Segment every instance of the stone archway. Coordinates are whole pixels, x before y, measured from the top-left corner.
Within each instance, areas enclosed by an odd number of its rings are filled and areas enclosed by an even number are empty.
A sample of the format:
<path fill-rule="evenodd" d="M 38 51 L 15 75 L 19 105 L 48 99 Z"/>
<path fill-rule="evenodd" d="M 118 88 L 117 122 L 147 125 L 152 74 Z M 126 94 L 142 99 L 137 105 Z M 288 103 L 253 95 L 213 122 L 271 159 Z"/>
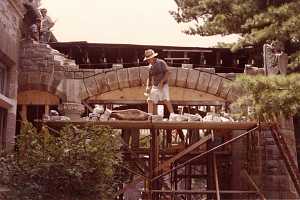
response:
<path fill-rule="evenodd" d="M 62 73 L 60 74 L 48 72 L 28 71 L 24 72 L 19 73 L 18 85 L 18 93 L 24 92 L 26 91 L 35 90 L 43 92 L 47 92 L 57 96 L 63 101 L 67 98 L 66 94 L 62 87 L 60 87 L 61 83 L 64 78 L 64 74 Z"/>
<path fill-rule="evenodd" d="M 134 101 L 139 102 L 145 100 L 143 93 L 146 82 L 148 76 L 149 68 L 145 66 L 140 67 L 125 68 L 103 73 L 99 73 L 92 76 L 83 78 L 81 86 L 81 99 L 89 101 L 120 101 L 129 102 Z M 169 82 L 171 89 L 171 97 L 177 101 L 217 101 L 230 102 L 236 97 L 230 88 L 224 87 L 227 83 L 231 82 L 231 80 L 216 74 L 193 69 L 178 68 L 170 67 L 171 75 Z"/>

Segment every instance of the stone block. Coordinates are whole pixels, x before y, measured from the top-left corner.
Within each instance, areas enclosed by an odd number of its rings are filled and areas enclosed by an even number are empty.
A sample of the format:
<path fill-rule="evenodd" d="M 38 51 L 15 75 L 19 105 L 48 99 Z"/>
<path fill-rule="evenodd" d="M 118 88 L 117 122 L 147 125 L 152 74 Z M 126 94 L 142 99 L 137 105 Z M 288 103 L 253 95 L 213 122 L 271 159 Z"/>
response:
<path fill-rule="evenodd" d="M 74 78 L 77 79 L 81 79 L 85 76 L 83 76 L 83 72 L 75 72 L 74 74 Z"/>
<path fill-rule="evenodd" d="M 195 68 L 195 69 L 200 71 L 201 72 L 214 73 L 215 73 L 215 68 L 206 68 L 198 67 L 200 68 Z"/>
<path fill-rule="evenodd" d="M 193 64 L 187 64 L 183 63 L 181 66 L 182 68 L 193 69 Z"/>
<path fill-rule="evenodd" d="M 129 86 L 129 82 L 128 73 L 127 69 L 121 69 L 116 71 L 117 73 L 117 78 L 119 82 L 119 87 L 120 89 L 124 88 L 128 88 Z"/>
<path fill-rule="evenodd" d="M 275 145 L 275 142 L 273 138 L 265 138 L 264 141 L 264 145 Z"/>
<path fill-rule="evenodd" d="M 52 74 L 52 73 L 41 72 L 40 75 L 41 73 L 41 84 L 45 85 L 49 87 L 51 86 L 53 77 Z"/>
<path fill-rule="evenodd" d="M 276 190 L 278 191 L 274 190 L 266 190 L 268 191 L 264 191 L 264 192 L 266 199 L 274 200 L 278 200 L 282 198 L 280 198 L 281 194 L 280 196 L 280 191 Z"/>
<path fill-rule="evenodd" d="M 110 90 L 115 90 L 119 89 L 119 83 L 116 71 L 110 71 L 112 72 L 107 72 L 105 75 L 106 80 L 109 86 Z"/>
<path fill-rule="evenodd" d="M 75 78 L 74 73 L 69 71 L 65 71 L 64 74 L 65 78 L 68 79 L 74 79 Z"/>
<path fill-rule="evenodd" d="M 84 100 L 88 98 L 89 96 L 88 92 L 86 88 L 83 80 L 81 80 L 83 79 L 79 80 L 80 84 L 80 95 L 79 93 L 81 100 Z"/>
<path fill-rule="evenodd" d="M 196 88 L 197 90 L 206 92 L 208 88 L 210 80 L 211 74 L 204 72 L 200 72 L 198 83 Z"/>
<path fill-rule="evenodd" d="M 279 171 L 280 171 L 277 160 L 269 160 L 265 161 L 265 164 L 263 170 L 264 174 L 269 175 L 279 175 Z"/>
<path fill-rule="evenodd" d="M 211 75 L 211 76 L 208 89 L 208 93 L 215 95 L 217 94 L 220 88 L 219 88 L 222 81 L 222 77 L 215 75 Z"/>
<path fill-rule="evenodd" d="M 64 71 L 54 71 L 53 75 L 53 79 L 56 80 L 61 81 L 65 78 L 64 75 Z"/>
<path fill-rule="evenodd" d="M 293 186 L 293 182 L 292 181 L 289 177 L 290 176 L 282 175 L 277 177 L 279 177 L 279 187 L 280 191 L 290 191 L 294 190 Z"/>
<path fill-rule="evenodd" d="M 79 79 L 65 79 L 65 91 L 67 98 L 67 102 L 72 102 L 76 103 L 81 102 L 80 95 L 80 88 L 81 80 Z"/>
<path fill-rule="evenodd" d="M 37 85 L 41 84 L 41 74 L 38 72 L 28 72 L 28 84 L 33 85 L 37 84 Z"/>
<path fill-rule="evenodd" d="M 266 158 L 267 160 L 272 159 L 270 160 L 276 159 L 280 159 L 281 157 L 280 153 L 276 145 L 269 145 L 265 147 Z"/>
<path fill-rule="evenodd" d="M 97 94 L 98 94 L 98 90 L 97 83 L 93 75 L 92 77 L 84 78 L 83 80 L 86 88 L 88 92 L 89 96 L 93 96 Z"/>
<path fill-rule="evenodd" d="M 96 82 L 98 86 L 98 92 L 99 94 L 109 91 L 110 89 L 105 77 L 105 73 L 100 73 L 102 74 L 97 74 L 95 77 Z"/>
<path fill-rule="evenodd" d="M 137 87 L 141 85 L 140 72 L 139 67 L 131 67 L 133 68 L 128 68 L 128 75 L 129 83 L 130 87 Z"/>
<path fill-rule="evenodd" d="M 219 94 L 221 97 L 226 99 L 227 96 L 230 90 L 230 87 L 228 85 L 231 81 L 226 79 L 222 79 L 222 81 L 219 88 Z"/>
<path fill-rule="evenodd" d="M 143 85 L 145 86 L 147 82 L 147 80 L 149 77 L 149 68 L 150 70 L 149 66 L 141 66 L 140 69 L 140 76 L 142 85 Z"/>
<path fill-rule="evenodd" d="M 94 76 L 94 71 L 86 71 L 88 72 L 83 72 L 83 77 L 87 78 L 86 77 Z"/>
<path fill-rule="evenodd" d="M 263 180 L 262 187 L 263 190 L 267 190 L 278 191 L 280 184 L 280 179 L 278 175 L 264 175 L 262 180 Z"/>
<path fill-rule="evenodd" d="M 187 81 L 187 85 L 186 87 L 190 89 L 195 89 L 197 85 L 199 78 L 200 72 L 197 70 L 190 69 L 188 74 Z"/>
<path fill-rule="evenodd" d="M 18 85 L 24 85 L 28 83 L 28 72 L 19 72 L 18 77 Z"/>
<path fill-rule="evenodd" d="M 105 71 L 102 69 L 95 69 L 95 74 L 103 73 Z"/>
<path fill-rule="evenodd" d="M 234 92 L 232 88 L 231 88 L 228 93 L 226 99 L 231 102 L 235 101 L 238 97 L 236 93 Z"/>
<path fill-rule="evenodd" d="M 178 68 L 177 71 L 176 86 L 185 88 L 187 84 L 187 80 L 189 69 L 182 68 Z"/>
<path fill-rule="evenodd" d="M 177 72 L 177 68 L 175 67 L 168 67 L 169 73 L 170 71 L 169 82 L 169 86 L 176 86 Z"/>

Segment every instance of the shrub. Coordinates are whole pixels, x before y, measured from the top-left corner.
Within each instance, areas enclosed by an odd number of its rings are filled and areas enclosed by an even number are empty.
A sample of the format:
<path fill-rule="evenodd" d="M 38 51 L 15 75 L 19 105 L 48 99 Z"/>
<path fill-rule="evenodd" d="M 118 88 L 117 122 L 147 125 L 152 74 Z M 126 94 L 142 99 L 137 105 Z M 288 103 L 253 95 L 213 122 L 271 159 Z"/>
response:
<path fill-rule="evenodd" d="M 119 136 L 110 128 L 101 126 L 89 125 L 83 128 L 79 128 L 75 126 L 67 125 L 54 134 L 44 127 L 39 131 L 29 123 L 24 123 L 20 135 L 17 139 L 17 152 L 10 154 L 2 155 L 0 163 L 0 185 L 6 185 L 11 190 L 7 194 L 7 199 L 16 200 L 51 200 L 55 199 L 58 200 L 102 200 L 111 199 L 118 184 L 118 177 L 114 176 L 115 170 L 121 161 L 120 142 Z"/>

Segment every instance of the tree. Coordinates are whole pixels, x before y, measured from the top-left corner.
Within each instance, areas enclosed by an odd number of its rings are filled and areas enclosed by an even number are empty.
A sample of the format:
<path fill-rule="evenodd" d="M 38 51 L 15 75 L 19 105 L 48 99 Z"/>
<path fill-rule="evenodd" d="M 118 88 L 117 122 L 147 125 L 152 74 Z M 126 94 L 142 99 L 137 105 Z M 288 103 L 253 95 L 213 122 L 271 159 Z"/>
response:
<path fill-rule="evenodd" d="M 266 77 L 262 75 L 256 76 L 242 75 L 237 77 L 229 86 L 233 88 L 236 91 L 238 98 L 231 106 L 237 108 L 238 114 L 241 116 L 245 116 L 251 119 L 254 119 L 258 121 L 271 121 L 276 122 L 282 116 L 289 118 L 294 116 L 300 109 L 300 74 L 295 73 L 287 76 L 281 75 L 274 75 Z"/>
<path fill-rule="evenodd" d="M 170 12 L 178 23 L 195 23 L 186 30 L 183 31 L 188 34 L 198 34 L 204 36 L 209 36 L 219 34 L 223 35 L 238 34 L 243 37 L 231 48 L 234 50 L 250 45 L 261 47 L 262 45 L 270 40 L 279 40 L 284 42 L 287 52 L 291 57 L 291 65 L 298 66 L 300 62 L 300 11 L 300 0 L 234 0 L 175 0 L 178 8 L 177 11 L 172 11 Z"/>
<path fill-rule="evenodd" d="M 7 194 L 7 200 L 46 200 L 50 199 L 71 200 L 87 200 L 91 199 L 98 200 L 108 200 L 113 199 L 113 195 L 116 188 L 120 182 L 115 175 L 117 167 L 121 164 L 120 139 L 118 134 L 113 130 L 107 127 L 91 125 L 81 128 L 69 125 L 65 126 L 61 131 L 54 134 L 44 127 L 39 131 L 30 124 L 27 123 L 23 125 L 22 132 L 17 141 L 18 151 L 11 154 L 0 156 L 0 185 L 5 185 L 11 190 Z"/>

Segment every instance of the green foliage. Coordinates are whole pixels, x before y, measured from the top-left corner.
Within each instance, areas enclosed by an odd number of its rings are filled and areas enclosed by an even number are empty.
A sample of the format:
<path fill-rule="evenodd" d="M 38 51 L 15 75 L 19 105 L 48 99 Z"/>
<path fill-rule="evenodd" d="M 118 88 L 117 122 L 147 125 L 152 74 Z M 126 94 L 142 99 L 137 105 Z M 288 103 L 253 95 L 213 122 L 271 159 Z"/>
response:
<path fill-rule="evenodd" d="M 232 34 L 238 34 L 242 36 L 242 39 L 237 42 L 232 48 L 234 50 L 250 45 L 260 47 L 269 40 L 279 40 L 285 43 L 288 55 L 299 51 L 300 37 L 300 16 L 299 12 L 300 8 L 300 0 L 234 0 L 175 0 L 178 8 L 177 11 L 172 11 L 170 12 L 178 23 L 186 23 L 195 22 L 188 30 L 184 30 L 186 34 L 198 34 L 203 36 L 207 36 L 219 34 L 225 35 Z M 291 57 L 293 63 L 295 61 L 294 57 Z M 299 65 L 299 61 L 293 64 L 295 65 Z"/>
<path fill-rule="evenodd" d="M 7 199 L 16 200 L 45 200 L 49 199 L 72 200 L 91 200 L 89 199 L 100 200 L 111 199 L 117 184 L 119 183 L 114 175 L 116 167 L 120 164 L 121 160 L 120 144 L 120 138 L 113 130 L 107 127 L 88 125 L 83 128 L 68 125 L 54 135 L 50 133 L 48 129 L 44 127 L 39 131 L 27 122 L 22 128 L 21 134 L 18 138 L 17 142 L 18 152 L 8 155 L 2 156 L 0 164 L 0 184 L 7 185 L 11 191 L 8 195 Z"/>
<path fill-rule="evenodd" d="M 263 121 L 276 121 L 278 117 L 282 115 L 287 118 L 292 116 L 299 112 L 300 106 L 300 74 L 295 73 L 287 76 L 282 75 L 264 76 L 263 75 L 257 76 L 241 75 L 233 82 L 229 85 L 237 92 L 239 97 L 236 102 L 233 103 L 232 108 L 239 108 L 240 113 L 242 116 L 246 116 L 252 119 Z"/>

